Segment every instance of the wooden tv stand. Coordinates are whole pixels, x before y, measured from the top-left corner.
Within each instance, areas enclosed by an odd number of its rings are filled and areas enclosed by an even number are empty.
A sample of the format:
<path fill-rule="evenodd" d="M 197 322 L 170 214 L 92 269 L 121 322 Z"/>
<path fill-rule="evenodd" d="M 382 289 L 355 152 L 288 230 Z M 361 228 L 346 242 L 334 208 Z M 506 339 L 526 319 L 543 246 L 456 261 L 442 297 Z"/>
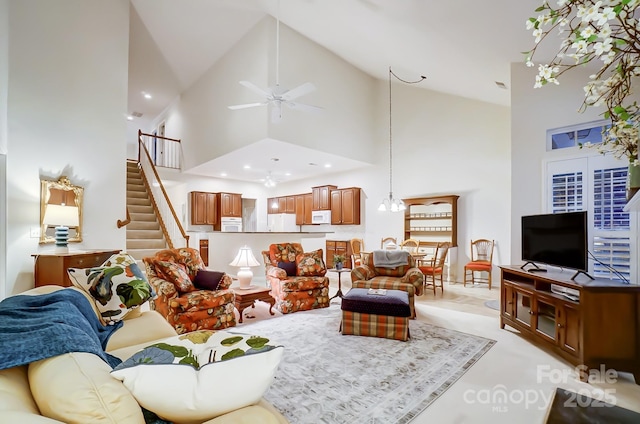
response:
<path fill-rule="evenodd" d="M 591 280 L 585 276 L 576 276 L 575 281 L 570 279 L 576 272 L 550 271 L 544 274 L 525 271 L 518 266 L 501 266 L 500 329 L 508 325 L 533 341 L 549 349 L 574 365 L 588 367 L 579 375 L 584 382 L 588 376 L 586 370 L 599 369 L 602 365 L 607 369 L 634 373 L 636 384 L 640 384 L 640 286 L 599 279 Z M 551 291 L 551 284 L 576 290 L 580 296 L 577 300 Z"/>

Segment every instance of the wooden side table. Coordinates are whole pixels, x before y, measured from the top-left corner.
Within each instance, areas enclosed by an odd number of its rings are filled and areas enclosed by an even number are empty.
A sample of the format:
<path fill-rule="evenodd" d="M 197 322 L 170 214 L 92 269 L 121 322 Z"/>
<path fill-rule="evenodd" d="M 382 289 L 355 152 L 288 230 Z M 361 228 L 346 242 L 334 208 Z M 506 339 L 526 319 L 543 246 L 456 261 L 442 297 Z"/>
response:
<path fill-rule="evenodd" d="M 351 268 L 342 268 L 340 269 L 332 268 L 327 270 L 327 271 L 332 272 L 337 272 L 338 274 L 338 291 L 334 296 L 329 299 L 331 300 L 335 298 L 336 297 L 340 297 L 341 299 L 344 295 L 341 289 L 341 274 L 344 272 L 351 272 Z"/>
<path fill-rule="evenodd" d="M 72 285 L 67 273 L 67 268 L 85 268 L 98 267 L 114 254 L 118 253 L 122 250 L 94 250 L 90 251 L 50 252 L 32 255 L 35 259 L 34 273 L 35 283 L 35 287 L 47 285 L 57 285 L 67 287 Z"/>
<path fill-rule="evenodd" d="M 239 312 L 239 323 L 243 323 L 243 312 L 248 306 L 255 307 L 254 302 L 259 300 L 270 304 L 269 311 L 270 315 L 274 315 L 272 309 L 275 304 L 275 299 L 270 294 L 270 288 L 253 286 L 248 289 L 241 289 L 237 287 L 231 287 L 235 295 L 235 306 Z"/>

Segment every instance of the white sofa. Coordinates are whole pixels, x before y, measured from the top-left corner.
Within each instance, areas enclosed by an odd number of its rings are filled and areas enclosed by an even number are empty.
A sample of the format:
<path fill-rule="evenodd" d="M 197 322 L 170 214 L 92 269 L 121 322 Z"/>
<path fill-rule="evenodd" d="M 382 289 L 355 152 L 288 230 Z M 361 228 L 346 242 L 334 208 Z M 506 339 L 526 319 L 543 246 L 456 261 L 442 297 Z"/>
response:
<path fill-rule="evenodd" d="M 18 423 L 22 424 L 41 423 L 111 423 L 116 424 L 145 423 L 139 405 L 121 382 L 110 375 L 111 367 L 95 354 L 75 352 L 0 371 L 0 423 Z M 129 358 L 133 353 L 157 340 L 178 335 L 172 327 L 158 312 L 148 310 L 143 312 L 136 310 L 125 318 L 123 327 L 114 332 L 107 345 L 107 352 L 123 360 Z M 235 410 L 206 421 L 207 424 L 287 424 L 285 417 L 263 399 L 257 404 Z M 64 288 L 57 286 L 43 286 L 21 294 L 44 294 Z M 81 290 L 74 288 L 64 290 L 76 290 L 84 294 Z M 172 390 L 169 384 L 166 390 Z"/>

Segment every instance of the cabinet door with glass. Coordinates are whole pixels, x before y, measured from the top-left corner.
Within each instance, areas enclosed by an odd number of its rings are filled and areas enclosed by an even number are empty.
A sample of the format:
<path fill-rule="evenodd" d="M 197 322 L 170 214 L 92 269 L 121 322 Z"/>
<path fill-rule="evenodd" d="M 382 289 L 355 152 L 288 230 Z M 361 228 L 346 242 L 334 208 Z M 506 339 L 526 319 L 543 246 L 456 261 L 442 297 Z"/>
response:
<path fill-rule="evenodd" d="M 534 327 L 537 334 L 551 341 L 556 342 L 556 318 L 557 314 L 556 309 L 556 301 L 552 298 L 548 298 L 545 296 L 536 295 L 534 301 Z"/>
<path fill-rule="evenodd" d="M 514 286 L 513 289 L 514 294 L 513 297 L 515 303 L 513 309 L 513 318 L 519 323 L 530 328 L 532 327 L 532 320 L 534 312 L 533 305 L 533 292 Z"/>

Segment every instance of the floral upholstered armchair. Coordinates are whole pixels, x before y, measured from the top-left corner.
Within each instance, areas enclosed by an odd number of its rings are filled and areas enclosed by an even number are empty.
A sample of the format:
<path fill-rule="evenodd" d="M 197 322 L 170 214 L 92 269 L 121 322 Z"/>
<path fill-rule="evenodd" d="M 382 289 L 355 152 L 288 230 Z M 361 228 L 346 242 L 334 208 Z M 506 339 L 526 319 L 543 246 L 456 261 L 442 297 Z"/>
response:
<path fill-rule="evenodd" d="M 300 243 L 283 243 L 281 244 L 271 244 L 268 251 L 262 251 L 267 281 L 271 289 L 271 294 L 276 300 L 276 307 L 282 314 L 312 309 L 329 307 L 329 279 L 325 276 L 326 268 L 323 259 L 323 253 L 322 248 L 312 252 L 304 252 Z"/>
<path fill-rule="evenodd" d="M 149 283 L 153 286 L 158 296 L 150 306 L 163 315 L 179 334 L 202 329 L 222 329 L 236 325 L 234 307 L 235 295 L 229 288 L 232 282 L 231 277 L 224 273 L 207 270 L 197 250 L 192 248 L 163 249 L 151 257 L 143 258 Z"/>
<path fill-rule="evenodd" d="M 364 264 L 355 268 L 351 272 L 352 288 L 366 288 L 394 290 L 402 290 L 408 293 L 411 312 L 411 317 L 415 319 L 416 313 L 415 314 L 414 296 L 423 294 L 424 275 L 416 266 L 415 260 L 408 252 L 398 251 L 397 255 L 403 256 L 404 264 L 393 267 L 375 266 L 376 252 L 386 253 L 387 251 L 372 251 L 364 261 Z"/>

